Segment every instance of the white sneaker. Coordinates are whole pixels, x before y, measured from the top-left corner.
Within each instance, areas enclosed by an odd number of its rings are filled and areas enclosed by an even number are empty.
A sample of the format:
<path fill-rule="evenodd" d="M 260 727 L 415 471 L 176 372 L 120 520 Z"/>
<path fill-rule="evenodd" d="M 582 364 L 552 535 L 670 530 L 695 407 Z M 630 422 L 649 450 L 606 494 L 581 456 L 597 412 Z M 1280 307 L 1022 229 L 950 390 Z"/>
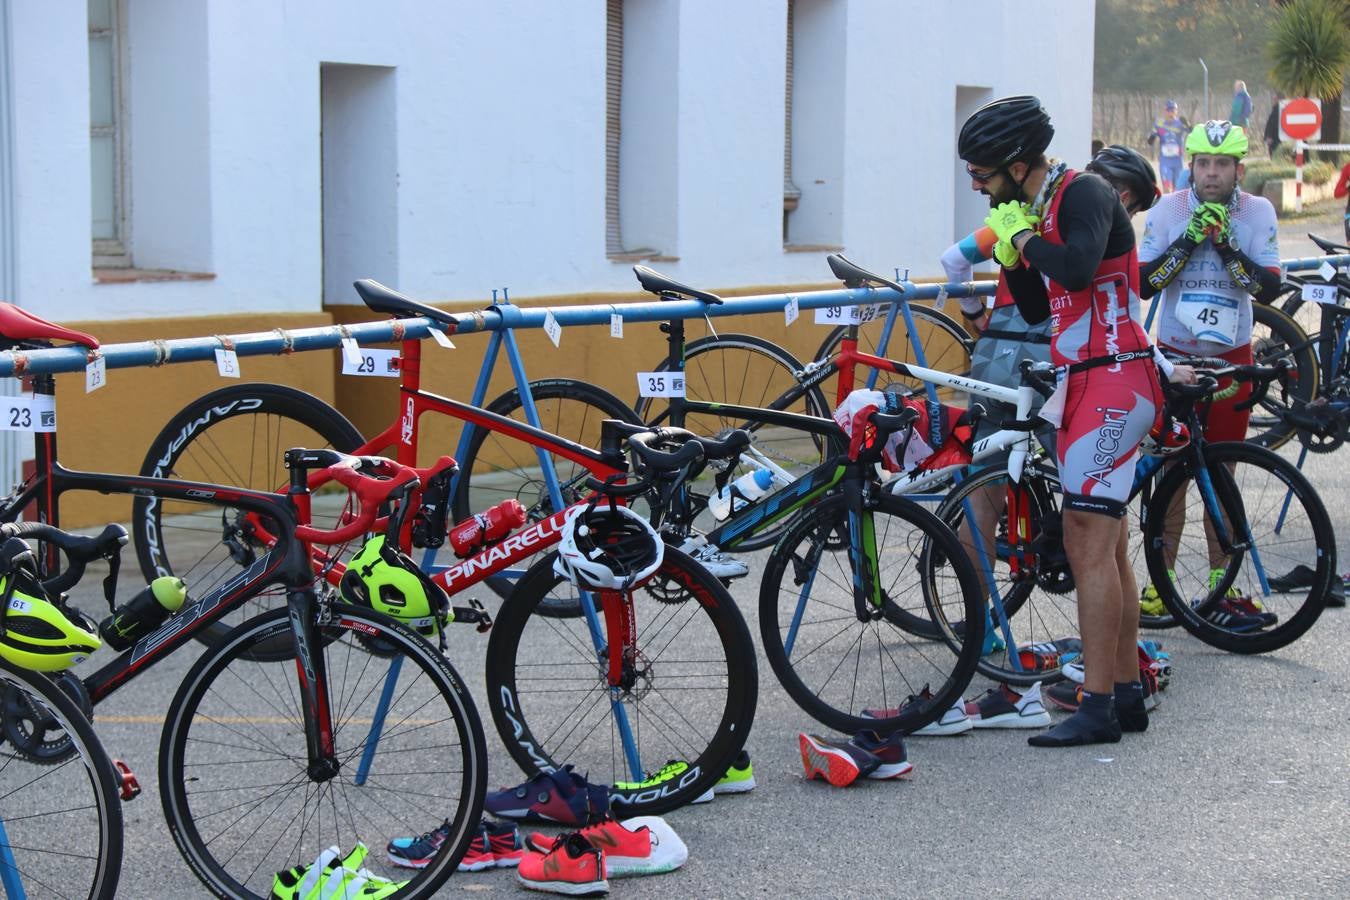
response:
<path fill-rule="evenodd" d="M 1085 671 L 1083 663 L 1080 657 L 1080 659 L 1064 664 L 1060 670 L 1064 677 L 1073 682 L 1079 684 L 1083 684 L 1085 680 Z"/>
<path fill-rule="evenodd" d="M 693 557 L 697 561 L 711 574 L 718 579 L 729 580 L 739 578 L 748 574 L 748 565 L 723 553 L 714 545 L 708 543 L 700 536 L 686 539 L 680 549 Z"/>
<path fill-rule="evenodd" d="M 1052 721 L 1041 700 L 1041 683 L 1037 682 L 1024 693 L 1019 694 L 1007 685 L 1003 684 L 986 692 L 981 698 L 966 705 L 966 713 L 972 717 L 974 728 L 1038 728 L 1048 726 Z"/>
<path fill-rule="evenodd" d="M 939 719 L 912 733 L 918 736 L 948 736 L 961 734 L 970 731 L 975 727 L 975 723 L 966 712 L 964 698 L 959 698 L 957 702 L 942 715 Z"/>

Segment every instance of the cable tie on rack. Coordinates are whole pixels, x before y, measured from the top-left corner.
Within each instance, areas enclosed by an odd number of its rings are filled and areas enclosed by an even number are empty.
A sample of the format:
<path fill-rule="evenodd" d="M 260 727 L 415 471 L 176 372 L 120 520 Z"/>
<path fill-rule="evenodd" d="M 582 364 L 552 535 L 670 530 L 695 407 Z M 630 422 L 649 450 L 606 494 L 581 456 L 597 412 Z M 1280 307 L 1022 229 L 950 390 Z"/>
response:
<path fill-rule="evenodd" d="M 406 327 L 403 320 L 396 319 L 391 324 L 392 340 L 396 342 L 401 342 L 405 340 L 406 331 Z"/>
<path fill-rule="evenodd" d="M 221 344 L 221 349 L 226 350 L 234 350 L 235 346 L 233 338 L 227 335 L 216 335 L 212 336 Z"/>
<path fill-rule="evenodd" d="M 11 356 L 13 360 L 13 369 L 12 376 L 17 377 L 24 376 L 27 371 L 29 361 L 27 355 L 18 351 L 12 351 Z"/>
<path fill-rule="evenodd" d="M 150 342 L 154 348 L 155 352 L 155 358 L 149 365 L 156 367 L 164 365 L 169 361 L 171 353 L 166 341 L 162 339 L 155 339 Z"/>
<path fill-rule="evenodd" d="M 276 353 L 281 354 L 290 354 L 294 352 L 294 337 L 286 329 L 278 327 L 272 330 L 282 339 L 282 348 Z"/>
<path fill-rule="evenodd" d="M 92 364 L 103 355 L 101 350 L 97 348 L 92 348 L 87 350 L 86 357 L 86 365 Z"/>

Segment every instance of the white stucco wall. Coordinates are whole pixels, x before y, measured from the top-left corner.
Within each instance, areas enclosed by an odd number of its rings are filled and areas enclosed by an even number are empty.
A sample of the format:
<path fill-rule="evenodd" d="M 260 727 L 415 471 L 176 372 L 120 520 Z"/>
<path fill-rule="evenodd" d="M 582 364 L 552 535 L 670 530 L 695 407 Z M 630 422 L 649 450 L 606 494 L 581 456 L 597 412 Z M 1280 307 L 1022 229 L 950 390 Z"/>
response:
<path fill-rule="evenodd" d="M 605 258 L 605 3 L 528 0 L 447 4 L 413 0 L 368 4 L 304 0 L 126 0 L 133 256 L 143 266 L 211 271 L 214 280 L 96 285 L 90 273 L 87 33 L 83 0 L 12 4 L 18 299 L 40 314 L 62 320 L 319 310 L 324 292 L 320 65 L 330 63 L 392 67 L 392 100 L 372 121 L 398 129 L 393 139 L 369 145 L 396 160 L 392 219 L 369 242 L 388 241 L 400 290 L 429 299 L 476 299 L 505 284 L 519 301 L 536 295 L 632 289 L 631 267 Z M 838 101 L 838 236 L 848 255 L 871 267 L 908 266 L 915 275 L 935 273 L 940 252 L 978 207 L 960 203 L 955 155 L 957 85 L 1040 95 L 1058 128 L 1051 151 L 1081 165 L 1090 141 L 1093 6 L 1080 0 L 973 1 L 958 5 L 907 0 L 833 0 L 843 78 Z M 668 96 L 645 124 L 642 134 L 662 198 L 639 228 L 679 260 L 657 264 L 672 277 L 713 287 L 829 280 L 822 253 L 785 253 L 782 240 L 785 7 L 784 0 L 634 0 L 673 33 L 652 52 Z"/>

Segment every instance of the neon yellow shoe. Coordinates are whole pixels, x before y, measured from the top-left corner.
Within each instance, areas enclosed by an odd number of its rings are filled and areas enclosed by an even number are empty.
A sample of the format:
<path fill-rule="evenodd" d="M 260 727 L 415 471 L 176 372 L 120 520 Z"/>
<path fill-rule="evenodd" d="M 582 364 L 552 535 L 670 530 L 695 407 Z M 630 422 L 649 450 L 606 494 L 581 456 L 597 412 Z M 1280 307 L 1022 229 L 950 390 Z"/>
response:
<path fill-rule="evenodd" d="M 1156 587 L 1151 582 L 1142 590 L 1140 598 L 1140 608 L 1141 614 L 1156 617 L 1164 616 L 1168 614 L 1166 607 L 1161 599 Z M 1167 574 L 1174 583 L 1176 579 L 1175 571 L 1169 569 Z"/>
<path fill-rule="evenodd" d="M 655 773 L 649 774 L 646 779 L 638 782 L 615 782 L 613 787 L 620 790 L 635 790 L 657 786 L 677 778 L 689 769 L 689 764 L 682 760 L 671 760 L 664 765 Z"/>
<path fill-rule="evenodd" d="M 276 874 L 269 900 L 329 900 L 333 898 L 349 898 L 353 900 L 378 900 L 389 897 L 406 885 L 407 881 L 396 882 L 374 874 L 360 866 L 369 851 L 363 843 L 358 842 L 349 855 L 342 857 L 337 847 L 330 847 L 321 853 L 312 865 L 305 867 L 295 867 Z"/>
<path fill-rule="evenodd" d="M 1227 590 L 1224 597 L 1228 599 L 1248 600 L 1257 611 L 1264 611 L 1264 606 L 1260 601 L 1243 593 L 1234 583 Z M 1224 578 L 1225 572 L 1224 568 L 1212 568 L 1209 573 L 1209 590 L 1212 592 Z"/>

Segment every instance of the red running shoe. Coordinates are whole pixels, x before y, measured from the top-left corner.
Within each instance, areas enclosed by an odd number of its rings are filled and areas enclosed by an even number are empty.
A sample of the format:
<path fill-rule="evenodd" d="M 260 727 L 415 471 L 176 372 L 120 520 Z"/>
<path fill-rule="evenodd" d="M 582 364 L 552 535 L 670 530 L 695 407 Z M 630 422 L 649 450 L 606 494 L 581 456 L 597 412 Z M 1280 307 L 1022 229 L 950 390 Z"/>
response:
<path fill-rule="evenodd" d="M 590 844 L 604 853 L 607 877 L 614 878 L 670 872 L 682 866 L 688 859 L 688 848 L 663 818 L 655 816 L 641 816 L 621 822 L 610 819 L 576 831 Z M 530 851 L 547 852 L 567 836 L 554 837 L 537 832 L 526 836 L 525 842 Z"/>
<path fill-rule="evenodd" d="M 799 734 L 799 746 L 807 780 L 820 777 L 837 787 L 847 786 L 859 778 L 876 771 L 881 764 L 881 760 L 874 754 L 849 742 L 827 739 L 820 735 Z"/>
<path fill-rule="evenodd" d="M 609 890 L 604 853 L 592 845 L 577 832 L 561 835 L 547 854 L 529 852 L 521 859 L 517 871 L 518 880 L 525 888 L 577 896 L 593 896 L 607 894 Z"/>

